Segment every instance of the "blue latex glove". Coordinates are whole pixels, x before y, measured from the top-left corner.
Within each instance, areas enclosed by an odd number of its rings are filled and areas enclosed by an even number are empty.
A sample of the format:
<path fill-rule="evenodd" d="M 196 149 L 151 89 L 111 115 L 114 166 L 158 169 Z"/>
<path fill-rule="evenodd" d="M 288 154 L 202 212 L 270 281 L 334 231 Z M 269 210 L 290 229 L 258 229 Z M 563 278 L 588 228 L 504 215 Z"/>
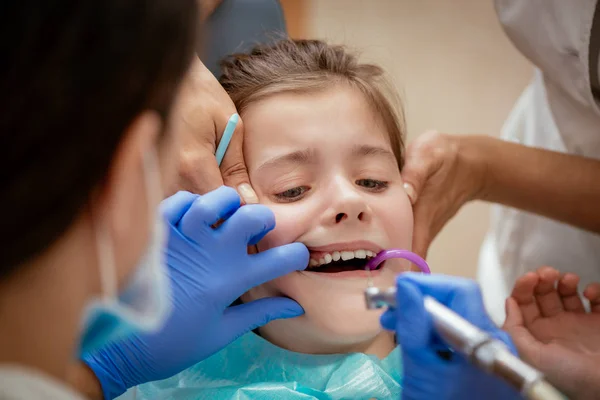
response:
<path fill-rule="evenodd" d="M 497 399 L 508 400 L 521 398 L 517 391 L 508 386 L 503 382 L 472 365 L 460 354 L 454 353 L 449 361 L 440 357 L 438 351 L 447 349 L 436 332 L 431 318 L 424 308 L 424 296 L 429 295 L 470 322 L 506 343 L 515 355 L 516 351 L 508 334 L 496 327 L 485 312 L 479 287 L 473 280 L 441 275 L 425 275 L 413 273 L 404 273 L 397 278 L 397 309 L 388 311 L 382 315 L 381 323 L 387 329 L 396 331 L 398 343 L 401 347 L 404 376 L 402 399 Z"/>
<path fill-rule="evenodd" d="M 191 366 L 218 351 L 245 333 L 275 319 L 296 317 L 304 312 L 299 304 L 289 298 L 265 298 L 241 305 L 229 307 L 237 298 L 252 287 L 307 266 L 310 256 L 305 246 L 299 243 L 290 244 L 252 255 L 247 253 L 247 246 L 255 244 L 276 226 L 274 215 L 265 205 L 247 205 L 240 208 L 240 198 L 233 188 L 222 187 L 203 196 L 180 192 L 162 202 L 161 209 L 169 226 L 169 237 L 166 258 L 172 286 L 173 310 L 161 331 L 151 334 L 138 334 L 107 345 L 98 351 L 84 357 L 84 362 L 94 371 L 102 386 L 105 399 L 112 399 L 131 387 L 150 381 L 167 378 Z M 216 230 L 210 227 L 222 218 L 226 220 Z"/>

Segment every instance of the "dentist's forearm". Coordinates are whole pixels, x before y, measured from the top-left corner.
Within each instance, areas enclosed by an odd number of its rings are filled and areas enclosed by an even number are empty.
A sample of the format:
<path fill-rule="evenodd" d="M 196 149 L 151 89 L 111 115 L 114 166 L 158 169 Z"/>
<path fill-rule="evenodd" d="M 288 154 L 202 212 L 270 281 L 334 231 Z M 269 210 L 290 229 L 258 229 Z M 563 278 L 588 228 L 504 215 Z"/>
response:
<path fill-rule="evenodd" d="M 478 163 L 484 168 L 486 177 L 483 189 L 477 197 L 478 199 L 501 204 L 548 217 L 587 230 L 600 233 L 600 161 L 577 156 L 533 148 L 484 136 L 464 137 L 465 145 L 477 150 L 480 158 Z"/>

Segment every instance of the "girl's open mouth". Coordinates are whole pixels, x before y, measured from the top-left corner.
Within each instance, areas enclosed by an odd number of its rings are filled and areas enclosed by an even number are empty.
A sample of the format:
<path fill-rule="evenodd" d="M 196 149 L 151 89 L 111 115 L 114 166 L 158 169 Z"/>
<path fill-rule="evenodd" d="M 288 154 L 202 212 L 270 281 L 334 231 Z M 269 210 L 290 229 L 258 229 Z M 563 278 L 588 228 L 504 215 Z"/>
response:
<path fill-rule="evenodd" d="M 370 275 L 365 269 L 367 264 L 372 258 L 376 256 L 375 252 L 367 250 L 356 250 L 354 251 L 335 251 L 332 253 L 311 253 L 310 266 L 304 271 L 322 274 L 327 277 L 336 278 L 366 278 Z M 371 276 L 375 276 L 379 274 L 383 264 L 382 262 L 376 269 L 371 272 Z"/>
<path fill-rule="evenodd" d="M 363 259 L 353 258 L 355 259 L 333 261 L 327 264 L 320 265 L 315 267 L 310 267 L 306 270 L 310 272 L 323 273 L 334 273 L 356 271 L 364 271 L 367 263 L 370 259 Z M 382 262 L 374 271 L 380 270 L 383 264 Z"/>

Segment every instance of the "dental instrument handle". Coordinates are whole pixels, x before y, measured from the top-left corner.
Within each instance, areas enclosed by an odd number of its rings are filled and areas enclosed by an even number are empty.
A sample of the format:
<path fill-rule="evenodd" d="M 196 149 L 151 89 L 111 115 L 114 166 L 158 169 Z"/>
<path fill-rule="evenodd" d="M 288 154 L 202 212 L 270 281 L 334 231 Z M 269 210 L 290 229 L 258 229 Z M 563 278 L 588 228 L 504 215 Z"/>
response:
<path fill-rule="evenodd" d="M 565 398 L 557 390 L 544 380 L 541 373 L 512 354 L 506 345 L 499 340 L 495 339 L 431 297 L 425 295 L 424 302 L 424 307 L 431 317 L 438 333 L 449 345 L 451 349 L 464 355 L 473 363 L 484 370 L 502 379 L 520 391 L 528 400 L 556 400 Z M 376 309 L 384 307 L 396 308 L 396 288 L 392 287 L 385 290 L 374 287 L 369 287 L 364 291 L 368 309 Z"/>
<path fill-rule="evenodd" d="M 493 370 L 491 372 L 507 381 L 520 390 L 524 397 L 531 400 L 564 400 L 567 398 L 546 381 L 541 373 L 533 368 L 511 353 L 505 345 L 498 341 L 494 340 L 493 342 L 489 342 L 497 348 L 492 366 Z M 501 346 L 497 346 L 498 342 Z"/>
<path fill-rule="evenodd" d="M 425 296 L 424 301 L 425 308 L 432 317 L 434 326 L 442 338 L 449 344 L 452 349 L 465 355 L 476 365 L 486 371 L 501 378 L 521 392 L 527 398 L 533 400 L 548 400 L 565 399 L 560 393 L 544 380 L 541 373 L 511 353 L 507 346 L 501 341 L 496 339 L 473 325 L 448 308 L 429 296 Z"/>
<path fill-rule="evenodd" d="M 566 400 L 566 397 L 545 380 L 540 380 L 535 383 L 525 395 L 527 399 L 534 400 Z"/>

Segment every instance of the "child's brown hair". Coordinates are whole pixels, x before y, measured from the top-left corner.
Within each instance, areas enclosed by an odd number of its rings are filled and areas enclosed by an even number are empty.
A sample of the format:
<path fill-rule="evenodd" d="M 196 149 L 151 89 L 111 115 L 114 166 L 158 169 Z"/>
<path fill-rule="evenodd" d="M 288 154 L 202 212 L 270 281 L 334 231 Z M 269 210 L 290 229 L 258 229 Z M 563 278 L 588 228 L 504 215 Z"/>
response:
<path fill-rule="evenodd" d="M 342 46 L 332 45 L 316 40 L 299 40 L 285 39 L 269 46 L 259 46 L 253 49 L 250 54 L 234 54 L 221 63 L 223 73 L 220 82 L 231 97 L 240 115 L 249 104 L 278 93 L 289 92 L 299 93 L 325 89 L 344 82 L 360 90 L 385 125 L 400 171 L 404 161 L 404 119 L 399 99 L 395 92 L 385 77 L 384 71 L 378 65 L 360 63 L 356 55 L 349 52 Z"/>

